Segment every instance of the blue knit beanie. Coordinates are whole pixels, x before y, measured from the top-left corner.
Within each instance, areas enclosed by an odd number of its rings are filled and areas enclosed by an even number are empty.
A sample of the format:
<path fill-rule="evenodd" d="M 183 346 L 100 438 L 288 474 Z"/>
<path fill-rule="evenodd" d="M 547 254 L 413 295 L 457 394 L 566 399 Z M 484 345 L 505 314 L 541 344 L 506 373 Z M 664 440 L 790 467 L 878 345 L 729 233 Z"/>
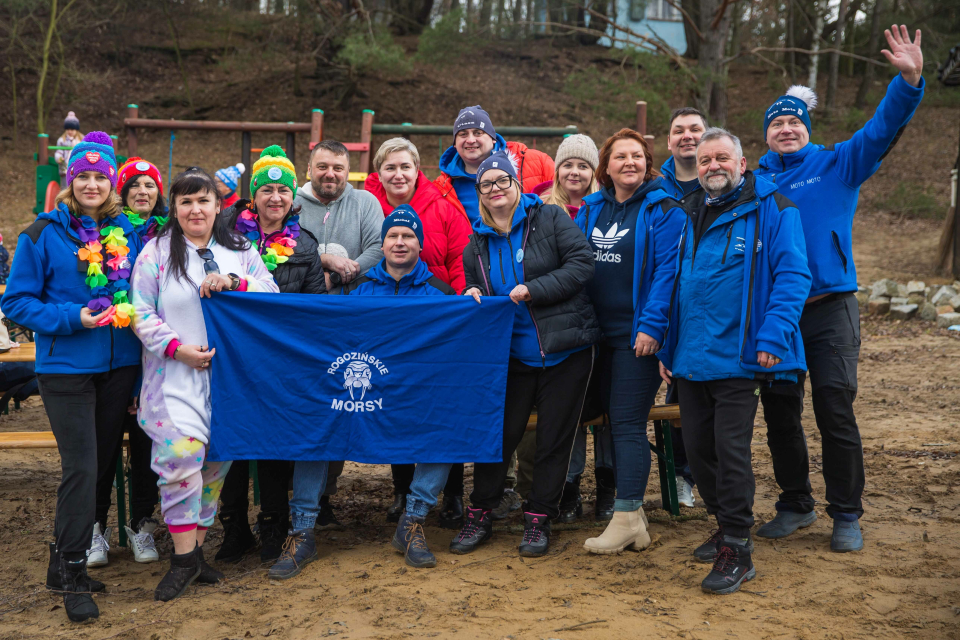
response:
<path fill-rule="evenodd" d="M 232 191 L 236 191 L 241 176 L 245 171 L 245 166 L 242 162 L 232 166 L 216 171 L 215 176 L 217 178 L 222 182 Z"/>
<path fill-rule="evenodd" d="M 481 129 L 492 138 L 496 139 L 496 133 L 490 117 L 488 113 L 478 105 L 463 108 L 459 113 L 453 128 L 453 136 L 456 137 L 457 133 L 464 129 Z"/>
<path fill-rule="evenodd" d="M 381 243 L 382 245 L 390 228 L 399 226 L 411 228 L 417 237 L 419 242 L 421 251 L 424 249 L 424 238 L 423 225 L 421 220 L 415 211 L 411 206 L 405 204 L 397 206 L 392 213 L 384 219 L 381 232 Z"/>
<path fill-rule="evenodd" d="M 485 160 L 481 164 L 478 168 L 476 176 L 476 183 L 480 182 L 483 174 L 487 171 L 493 169 L 498 169 L 504 171 L 510 175 L 514 180 L 518 180 L 517 173 L 517 169 L 512 160 L 505 150 L 501 150 L 493 153 Z"/>
<path fill-rule="evenodd" d="M 763 131 L 765 137 L 771 121 L 778 117 L 786 115 L 795 116 L 801 120 L 808 130 L 808 134 L 812 133 L 810 113 L 817 105 L 817 97 L 814 91 L 806 86 L 794 85 L 788 90 L 786 94 L 777 99 L 765 112 Z"/>

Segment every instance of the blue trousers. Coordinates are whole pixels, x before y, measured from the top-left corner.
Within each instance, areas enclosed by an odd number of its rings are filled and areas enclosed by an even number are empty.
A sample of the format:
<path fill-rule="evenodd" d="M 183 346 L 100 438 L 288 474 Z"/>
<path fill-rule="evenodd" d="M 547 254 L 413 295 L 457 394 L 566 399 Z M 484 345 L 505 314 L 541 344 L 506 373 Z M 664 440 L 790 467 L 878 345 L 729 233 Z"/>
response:
<path fill-rule="evenodd" d="M 593 427 L 594 433 L 595 468 L 614 468 L 613 443 L 611 428 L 607 425 Z M 578 428 L 566 481 L 574 482 L 577 477 L 582 475 L 585 469 L 586 461 L 587 434 L 585 428 Z"/>
<path fill-rule="evenodd" d="M 425 519 L 431 508 L 437 504 L 439 494 L 444 487 L 453 464 L 449 463 L 417 463 L 407 500 L 406 509 L 407 514 Z"/>
<path fill-rule="evenodd" d="M 313 529 L 320 510 L 320 499 L 326 489 L 329 461 L 297 461 L 294 468 L 293 481 L 293 495 L 290 501 L 291 521 L 292 530 Z"/>

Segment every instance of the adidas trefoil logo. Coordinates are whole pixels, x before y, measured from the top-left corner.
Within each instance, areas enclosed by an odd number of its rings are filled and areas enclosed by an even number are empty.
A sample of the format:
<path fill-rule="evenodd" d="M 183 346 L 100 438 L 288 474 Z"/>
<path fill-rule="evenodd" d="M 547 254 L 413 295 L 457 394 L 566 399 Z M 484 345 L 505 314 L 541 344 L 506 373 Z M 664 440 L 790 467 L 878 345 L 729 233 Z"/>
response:
<path fill-rule="evenodd" d="M 599 229 L 594 228 L 591 235 L 594 243 L 599 249 L 610 249 L 615 245 L 629 232 L 629 228 L 618 231 L 618 224 L 614 223 L 604 235 Z"/>

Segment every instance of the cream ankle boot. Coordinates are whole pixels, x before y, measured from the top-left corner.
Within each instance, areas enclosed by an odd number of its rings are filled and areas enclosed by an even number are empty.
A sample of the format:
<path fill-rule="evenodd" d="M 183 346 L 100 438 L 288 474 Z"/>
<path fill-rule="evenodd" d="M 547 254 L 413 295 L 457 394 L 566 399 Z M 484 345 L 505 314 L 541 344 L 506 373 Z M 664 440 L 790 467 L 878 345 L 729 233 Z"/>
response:
<path fill-rule="evenodd" d="M 599 537 L 586 539 L 584 549 L 591 553 L 602 554 L 618 554 L 628 547 L 640 551 L 648 547 L 651 543 L 651 539 L 647 531 L 645 514 L 641 508 L 636 511 L 630 512 L 617 511 L 603 533 Z"/>

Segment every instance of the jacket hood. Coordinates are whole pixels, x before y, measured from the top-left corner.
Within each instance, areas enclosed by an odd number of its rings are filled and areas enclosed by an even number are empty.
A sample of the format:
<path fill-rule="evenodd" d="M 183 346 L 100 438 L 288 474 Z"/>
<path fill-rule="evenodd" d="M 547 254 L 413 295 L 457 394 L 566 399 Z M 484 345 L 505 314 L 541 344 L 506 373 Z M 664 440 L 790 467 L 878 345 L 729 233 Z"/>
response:
<path fill-rule="evenodd" d="M 514 228 L 524 220 L 527 216 L 527 210 L 532 206 L 542 205 L 540 198 L 534 194 L 521 194 L 520 200 L 514 214 L 512 228 Z M 496 237 L 500 235 L 497 231 L 482 221 L 482 216 L 473 224 L 474 232 L 484 235 Z"/>
<path fill-rule="evenodd" d="M 672 183 L 676 183 L 675 158 L 671 155 L 663 164 L 660 169 L 661 174 Z"/>
<path fill-rule="evenodd" d="M 466 172 L 463 161 L 460 158 L 455 147 L 451 145 L 443 153 L 440 160 L 440 170 L 452 178 L 463 178 L 475 180 L 475 175 Z M 508 147 L 505 140 L 500 134 L 496 134 L 494 147 L 491 153 L 504 150 Z M 527 149 L 525 147 L 521 151 Z"/>
<path fill-rule="evenodd" d="M 663 181 L 662 177 L 657 177 L 645 183 L 636 190 L 632 196 L 622 203 L 617 201 L 615 195 L 615 188 L 609 188 L 603 187 L 598 191 L 583 198 L 583 204 L 592 206 L 603 205 L 605 201 L 615 205 L 622 205 L 625 207 L 641 201 L 650 194 L 656 191 L 662 191 Z M 664 191 L 663 197 L 668 197 Z"/>
<path fill-rule="evenodd" d="M 802 163 L 809 154 L 824 148 L 823 145 L 817 145 L 809 142 L 802 148 L 795 152 L 787 154 L 780 154 L 770 150 L 761 157 L 758 163 L 761 168 L 772 171 L 780 172 Z"/>
<path fill-rule="evenodd" d="M 420 171 L 418 175 L 413 197 L 409 205 L 420 215 L 436 201 L 444 198 L 436 186 Z M 387 200 L 384 187 L 376 173 L 370 173 L 364 184 L 364 188 L 378 199 L 385 216 L 389 215 L 394 209 Z"/>
<path fill-rule="evenodd" d="M 403 286 L 414 286 L 421 285 L 430 280 L 433 276 L 425 262 L 421 259 L 417 263 L 412 271 L 400 279 L 399 284 Z M 395 283 L 396 281 L 393 276 L 388 273 L 386 269 L 386 260 L 384 258 L 375 266 L 368 271 L 365 275 L 370 279 L 378 282 L 382 284 Z"/>

